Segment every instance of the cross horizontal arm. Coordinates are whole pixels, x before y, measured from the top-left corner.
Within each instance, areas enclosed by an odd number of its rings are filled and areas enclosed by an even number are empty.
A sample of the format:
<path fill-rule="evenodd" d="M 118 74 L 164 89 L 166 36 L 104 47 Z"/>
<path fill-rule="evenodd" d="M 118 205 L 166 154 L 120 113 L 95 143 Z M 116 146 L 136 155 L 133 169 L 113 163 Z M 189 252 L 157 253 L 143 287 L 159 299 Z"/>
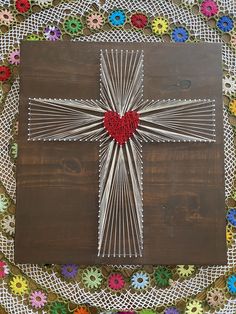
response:
<path fill-rule="evenodd" d="M 61 141 L 65 140 L 74 141 L 78 140 L 91 141 L 96 141 L 102 138 L 106 133 L 103 124 L 104 113 L 106 109 L 105 105 L 100 101 L 94 100 L 45 99 L 40 98 L 30 99 L 29 112 L 28 140 Z"/>
<path fill-rule="evenodd" d="M 211 100 L 153 100 L 151 101 L 147 100 L 142 102 L 139 107 L 138 110 L 140 117 L 140 123 L 137 131 L 139 139 L 146 142 L 150 141 L 154 142 L 173 142 L 177 141 L 190 142 L 215 142 L 215 102 Z"/>

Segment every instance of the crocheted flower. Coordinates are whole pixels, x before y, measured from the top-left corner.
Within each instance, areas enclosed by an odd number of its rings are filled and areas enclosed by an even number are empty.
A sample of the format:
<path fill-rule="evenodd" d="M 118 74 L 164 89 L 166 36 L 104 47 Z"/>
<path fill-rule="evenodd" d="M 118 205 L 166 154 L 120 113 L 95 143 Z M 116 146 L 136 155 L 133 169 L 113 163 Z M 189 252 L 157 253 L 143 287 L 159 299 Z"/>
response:
<path fill-rule="evenodd" d="M 156 312 L 150 309 L 143 309 L 138 313 L 141 314 L 156 314 Z"/>
<path fill-rule="evenodd" d="M 11 75 L 11 72 L 9 67 L 2 65 L 4 66 L 0 66 L 0 81 L 4 81 L 8 80 Z"/>
<path fill-rule="evenodd" d="M 30 298 L 29 296 L 31 306 L 35 308 L 35 309 L 39 309 L 43 307 L 44 307 L 47 302 L 47 297 L 45 293 L 41 291 L 34 291 L 30 294 Z"/>
<path fill-rule="evenodd" d="M 0 24 L 3 24 L 9 26 L 14 21 L 14 17 L 10 11 L 5 9 L 6 10 L 1 10 L 0 13 Z"/>
<path fill-rule="evenodd" d="M 188 38 L 189 37 L 188 33 L 186 29 L 182 27 L 176 27 L 172 32 L 171 36 L 173 41 L 178 42 L 185 42 Z"/>
<path fill-rule="evenodd" d="M 73 314 L 90 314 L 89 310 L 84 306 L 79 307 L 76 311 L 75 310 Z"/>
<path fill-rule="evenodd" d="M 230 17 L 226 16 L 221 16 L 223 17 L 220 17 L 217 23 L 217 27 L 222 31 L 224 32 L 228 32 L 232 30 L 234 26 L 234 22 L 233 21 Z"/>
<path fill-rule="evenodd" d="M 188 314 L 200 314 L 204 313 L 203 310 L 202 303 L 200 301 L 196 300 L 193 300 L 189 302 L 186 306 L 185 312 L 183 313 Z"/>
<path fill-rule="evenodd" d="M 10 282 L 10 287 L 13 293 L 16 294 L 21 295 L 26 293 L 28 289 L 28 285 L 26 280 L 21 276 L 14 276 L 12 280 Z"/>
<path fill-rule="evenodd" d="M 223 78 L 223 89 L 224 93 L 228 95 L 232 95 L 236 93 L 236 85 L 235 78 L 233 76 L 227 75 Z"/>
<path fill-rule="evenodd" d="M 110 275 L 108 279 L 108 286 L 113 290 L 119 290 L 123 288 L 125 284 L 125 282 L 123 276 L 119 273 L 114 273 Z"/>
<path fill-rule="evenodd" d="M 15 50 L 13 51 L 9 54 L 9 58 L 8 59 L 11 64 L 18 65 L 20 64 L 20 52 L 19 50 Z"/>
<path fill-rule="evenodd" d="M 214 288 L 207 292 L 207 297 L 206 297 L 208 304 L 212 307 L 216 308 L 220 307 L 224 305 L 226 300 L 225 295 L 222 289 L 216 288 Z"/>
<path fill-rule="evenodd" d="M 200 9 L 201 13 L 207 17 L 213 16 L 213 15 L 217 14 L 218 10 L 218 7 L 216 2 L 212 0 L 206 0 L 202 2 Z"/>
<path fill-rule="evenodd" d="M 55 41 L 59 39 L 60 39 L 61 35 L 61 32 L 59 28 L 55 26 L 47 26 L 44 31 L 44 35 L 46 39 L 51 41 Z"/>
<path fill-rule="evenodd" d="M 229 105 L 229 109 L 232 114 L 235 115 L 236 115 L 236 99 L 235 99 L 231 101 Z"/>
<path fill-rule="evenodd" d="M 136 289 L 142 289 L 146 288 L 149 284 L 150 280 L 148 274 L 144 273 L 146 272 L 140 271 L 142 272 L 138 272 L 132 275 L 131 280 L 131 285 Z"/>
<path fill-rule="evenodd" d="M 0 261 L 0 278 L 2 278 L 7 277 L 5 276 L 9 274 L 9 268 L 6 262 L 4 261 Z"/>
<path fill-rule="evenodd" d="M 170 308 L 165 309 L 164 314 L 180 314 L 180 311 L 174 307 L 170 307 Z"/>
<path fill-rule="evenodd" d="M 227 243 L 229 246 L 232 242 L 233 238 L 233 232 L 232 227 L 231 225 L 227 225 L 226 228 L 226 237 Z"/>
<path fill-rule="evenodd" d="M 33 0 L 41 7 L 42 7 L 46 8 L 50 6 L 51 5 L 52 5 L 53 0 Z"/>
<path fill-rule="evenodd" d="M 50 309 L 50 314 L 67 314 L 67 309 L 65 304 L 57 301 L 56 301 L 52 303 Z"/>
<path fill-rule="evenodd" d="M 66 278 L 73 278 L 77 275 L 78 267 L 77 265 L 73 264 L 64 264 L 66 265 L 62 265 L 61 269 L 62 275 Z"/>
<path fill-rule="evenodd" d="M 96 12 L 91 14 L 87 17 L 87 26 L 91 29 L 99 29 L 103 26 L 104 20 L 102 15 Z"/>
<path fill-rule="evenodd" d="M 88 268 L 83 271 L 82 278 L 83 281 L 85 286 L 89 288 L 98 288 L 102 283 L 102 274 L 100 270 L 94 267 L 90 268 Z"/>
<path fill-rule="evenodd" d="M 64 21 L 64 28 L 67 33 L 71 35 L 76 35 L 80 33 L 83 27 L 81 21 L 76 17 L 70 17 Z"/>
<path fill-rule="evenodd" d="M 231 225 L 235 227 L 236 225 L 236 210 L 235 208 L 231 208 L 231 210 L 230 208 L 227 214 L 227 219 Z"/>
<path fill-rule="evenodd" d="M 166 267 L 161 266 L 156 269 L 154 274 L 157 285 L 161 287 L 165 287 L 169 285 L 169 281 L 172 277 L 172 274 L 170 270 Z"/>
<path fill-rule="evenodd" d="M 166 19 L 159 17 L 158 17 L 154 19 L 152 23 L 152 30 L 154 34 L 164 34 L 168 29 L 168 21 Z"/>
<path fill-rule="evenodd" d="M 2 220 L 2 229 L 8 234 L 12 236 L 14 234 L 15 230 L 15 219 L 13 215 L 9 215 L 5 216 Z"/>
<path fill-rule="evenodd" d="M 193 265 L 177 265 L 176 269 L 178 274 L 179 274 L 180 277 L 185 277 L 185 278 L 190 276 L 194 273 L 195 269 L 195 266 Z"/>
<path fill-rule="evenodd" d="M 27 0 L 16 0 L 15 5 L 17 11 L 21 13 L 25 13 L 25 12 L 29 11 L 30 7 L 30 2 Z"/>
<path fill-rule="evenodd" d="M 141 13 L 136 13 L 131 16 L 131 24 L 135 27 L 139 29 L 140 29 L 144 28 L 147 24 L 148 23 L 148 19 L 147 16 Z"/>
<path fill-rule="evenodd" d="M 227 285 L 228 289 L 231 294 L 236 294 L 236 275 L 234 274 L 232 274 L 232 275 L 228 277 L 227 281 Z"/>
<path fill-rule="evenodd" d="M 109 14 L 108 19 L 111 25 L 114 26 L 120 26 L 124 25 L 126 20 L 126 16 L 124 12 L 125 11 L 120 10 L 116 10 L 114 11 L 113 11 Z"/>
<path fill-rule="evenodd" d="M 18 148 L 17 142 L 16 144 L 15 142 L 11 144 L 10 150 L 10 154 L 13 159 L 16 159 L 17 158 Z"/>
<path fill-rule="evenodd" d="M 6 194 L 0 194 L 0 212 L 2 212 L 6 210 L 8 208 L 9 204 L 9 199 L 4 195 Z"/>

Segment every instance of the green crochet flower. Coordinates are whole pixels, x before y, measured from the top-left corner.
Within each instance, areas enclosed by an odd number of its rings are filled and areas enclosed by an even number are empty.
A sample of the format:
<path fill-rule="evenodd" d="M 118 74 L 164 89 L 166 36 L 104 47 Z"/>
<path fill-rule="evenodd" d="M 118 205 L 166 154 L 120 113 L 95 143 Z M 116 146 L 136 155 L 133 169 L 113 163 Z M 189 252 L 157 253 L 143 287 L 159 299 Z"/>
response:
<path fill-rule="evenodd" d="M 4 211 L 8 208 L 9 204 L 9 200 L 6 196 L 5 194 L 0 194 L 0 212 L 3 212 Z"/>
<path fill-rule="evenodd" d="M 169 286 L 169 281 L 172 277 L 172 274 L 170 270 L 166 267 L 161 266 L 157 268 L 154 274 L 156 282 L 158 286 L 163 287 Z"/>
<path fill-rule="evenodd" d="M 137 313 L 141 314 L 156 314 L 156 312 L 150 309 L 143 309 Z"/>
<path fill-rule="evenodd" d="M 26 39 L 26 40 L 31 41 L 35 41 L 42 40 L 44 39 L 40 36 L 35 34 L 31 34 L 27 36 Z"/>
<path fill-rule="evenodd" d="M 82 278 L 84 285 L 89 288 L 98 288 L 102 283 L 102 274 L 100 270 L 94 267 L 92 268 L 88 268 L 83 271 Z"/>
<path fill-rule="evenodd" d="M 55 302 L 53 302 L 50 309 L 50 314 L 67 314 L 68 312 L 65 304 L 57 301 Z"/>
<path fill-rule="evenodd" d="M 82 29 L 83 28 L 80 19 L 79 19 L 75 17 L 71 17 L 67 19 L 66 19 L 64 23 L 64 27 L 65 31 L 71 35 L 75 35 L 79 33 Z"/>
<path fill-rule="evenodd" d="M 14 142 L 11 146 L 10 150 L 10 154 L 13 159 L 16 159 L 17 157 L 18 147 L 17 143 Z"/>

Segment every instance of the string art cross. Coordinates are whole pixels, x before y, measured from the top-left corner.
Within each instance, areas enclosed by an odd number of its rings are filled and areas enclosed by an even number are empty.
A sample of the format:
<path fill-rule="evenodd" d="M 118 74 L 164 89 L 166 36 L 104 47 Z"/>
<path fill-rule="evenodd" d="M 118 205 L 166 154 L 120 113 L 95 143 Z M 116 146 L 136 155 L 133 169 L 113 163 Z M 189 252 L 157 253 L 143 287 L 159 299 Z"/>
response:
<path fill-rule="evenodd" d="M 82 100 L 33 98 L 29 100 L 29 115 L 28 140 L 37 141 L 99 141 L 99 215 L 98 238 L 98 256 L 127 257 L 135 257 L 142 256 L 143 246 L 143 190 L 142 177 L 143 173 L 142 150 L 143 143 L 150 142 L 215 142 L 215 105 L 213 100 L 174 100 L 153 100 L 143 99 L 143 75 L 144 52 L 140 50 L 112 50 L 103 49 L 100 53 L 100 99 Z"/>

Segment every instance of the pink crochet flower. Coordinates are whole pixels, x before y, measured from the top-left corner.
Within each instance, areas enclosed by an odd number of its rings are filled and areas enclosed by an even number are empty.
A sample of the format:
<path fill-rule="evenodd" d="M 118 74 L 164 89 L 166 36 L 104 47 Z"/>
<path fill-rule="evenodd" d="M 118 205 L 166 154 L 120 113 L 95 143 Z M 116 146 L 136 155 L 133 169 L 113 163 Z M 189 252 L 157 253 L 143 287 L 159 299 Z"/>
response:
<path fill-rule="evenodd" d="M 90 29 L 100 29 L 102 27 L 103 23 L 103 16 L 101 14 L 97 13 L 94 13 L 89 16 L 88 16 L 87 20 L 87 24 Z"/>
<path fill-rule="evenodd" d="M 200 10 L 201 10 L 201 13 L 207 17 L 213 16 L 213 15 L 217 14 L 218 10 L 218 7 L 215 1 L 211 0 L 206 0 L 202 2 Z"/>
<path fill-rule="evenodd" d="M 20 64 L 20 52 L 19 50 L 16 50 L 12 51 L 9 55 L 9 61 L 11 64 L 18 65 Z"/>
<path fill-rule="evenodd" d="M 108 283 L 109 287 L 113 290 L 119 290 L 123 288 L 125 284 L 125 283 L 124 279 L 122 275 L 118 273 L 114 273 L 116 274 L 111 274 L 108 279 Z"/>
<path fill-rule="evenodd" d="M 7 264 L 3 261 L 0 261 L 0 278 L 4 278 L 9 272 L 9 268 Z"/>
<path fill-rule="evenodd" d="M 44 307 L 44 306 L 47 302 L 47 298 L 45 294 L 46 293 L 44 293 L 40 291 L 35 291 L 31 293 L 30 298 L 30 302 L 32 306 L 33 307 L 37 309 L 39 309 L 43 307 Z"/>

